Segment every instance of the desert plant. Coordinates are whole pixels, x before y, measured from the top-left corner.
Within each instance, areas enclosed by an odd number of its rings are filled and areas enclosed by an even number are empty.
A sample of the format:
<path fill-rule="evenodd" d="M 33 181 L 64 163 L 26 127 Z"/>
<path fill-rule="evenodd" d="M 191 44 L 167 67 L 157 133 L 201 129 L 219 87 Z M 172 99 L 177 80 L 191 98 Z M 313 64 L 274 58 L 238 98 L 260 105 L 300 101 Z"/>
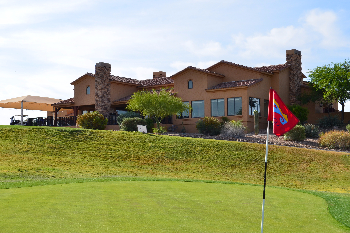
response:
<path fill-rule="evenodd" d="M 246 132 L 246 128 L 241 121 L 237 121 L 231 120 L 233 121 L 227 122 L 225 123 L 221 131 L 221 135 L 222 135 L 225 137 L 232 137 L 236 138 L 239 137 L 244 137 Z"/>
<path fill-rule="evenodd" d="M 322 118 L 318 121 L 319 126 L 324 129 L 330 129 L 334 127 L 335 126 L 340 126 L 341 124 L 341 120 L 337 117 L 339 116 L 326 116 Z"/>
<path fill-rule="evenodd" d="M 97 129 L 101 130 L 105 129 L 106 126 L 108 122 L 108 119 L 106 118 L 101 114 L 97 111 L 95 111 L 91 113 L 86 113 L 77 117 L 77 123 L 81 128 L 88 129 Z"/>
<path fill-rule="evenodd" d="M 291 105 L 289 106 L 288 107 L 288 108 L 299 120 L 301 124 L 305 124 L 303 123 L 306 122 L 308 117 L 309 110 L 308 109 L 303 107 L 299 105 Z"/>
<path fill-rule="evenodd" d="M 201 134 L 213 136 L 215 135 L 219 135 L 221 131 L 221 124 L 219 120 L 213 117 L 204 117 L 204 118 L 200 120 L 196 123 L 196 127 L 197 129 Z"/>
<path fill-rule="evenodd" d="M 259 114 L 257 110 L 254 110 L 254 130 L 256 136 L 259 132 Z"/>
<path fill-rule="evenodd" d="M 305 134 L 307 138 L 319 138 L 320 130 L 321 129 L 317 126 L 312 124 L 306 124 L 304 125 L 305 129 Z"/>
<path fill-rule="evenodd" d="M 350 132 L 350 125 L 349 123 L 346 127 L 347 131 Z"/>
<path fill-rule="evenodd" d="M 291 141 L 302 141 L 306 138 L 305 131 L 305 127 L 301 125 L 296 125 L 293 129 L 288 132 L 284 134 L 284 140 Z"/>
<path fill-rule="evenodd" d="M 325 147 L 327 147 L 331 149 L 346 149 L 350 148 L 350 135 L 349 133 L 345 131 L 341 131 L 333 130 L 334 131 L 325 132 L 327 133 L 321 135 L 319 142 L 320 146 Z"/>
<path fill-rule="evenodd" d="M 132 118 L 139 117 L 140 119 L 141 115 L 139 113 L 133 112 L 127 112 L 123 114 L 120 114 L 117 118 L 117 122 L 120 126 L 121 125 L 124 119 L 127 118 Z"/>
<path fill-rule="evenodd" d="M 134 118 L 124 118 L 124 119 L 121 125 L 120 124 L 120 129 L 124 131 L 138 131 L 137 125 L 146 125 L 146 120 L 141 118 L 136 117 Z"/>

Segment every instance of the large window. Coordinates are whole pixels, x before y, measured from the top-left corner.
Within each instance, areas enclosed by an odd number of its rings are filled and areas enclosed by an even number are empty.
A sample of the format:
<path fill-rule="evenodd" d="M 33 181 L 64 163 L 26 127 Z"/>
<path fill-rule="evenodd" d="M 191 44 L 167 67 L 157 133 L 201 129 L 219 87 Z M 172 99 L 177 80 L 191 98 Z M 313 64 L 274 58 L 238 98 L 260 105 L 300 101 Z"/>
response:
<path fill-rule="evenodd" d="M 90 87 L 89 85 L 86 89 L 86 93 L 87 95 L 90 94 Z"/>
<path fill-rule="evenodd" d="M 188 89 L 193 89 L 193 82 L 194 81 L 190 80 L 188 82 Z"/>
<path fill-rule="evenodd" d="M 229 116 L 234 115 L 242 115 L 242 98 L 240 97 L 236 97 L 232 98 L 228 98 L 227 101 L 227 108 L 228 114 Z"/>
<path fill-rule="evenodd" d="M 198 100 L 200 101 L 192 101 L 192 118 L 197 118 L 204 117 L 204 101 L 202 100 Z"/>
<path fill-rule="evenodd" d="M 260 110 L 260 99 L 252 97 L 249 97 L 249 115 L 254 115 L 254 111 L 257 110 L 260 116 L 261 113 Z"/>
<path fill-rule="evenodd" d="M 185 110 L 187 111 L 183 111 L 180 116 L 177 116 L 178 119 L 189 118 L 189 110 Z M 189 105 L 189 102 L 187 101 L 182 102 L 187 105 Z"/>
<path fill-rule="evenodd" d="M 211 116 L 216 117 L 220 116 L 224 116 L 225 115 L 224 106 L 224 99 L 212 99 L 211 102 Z"/>

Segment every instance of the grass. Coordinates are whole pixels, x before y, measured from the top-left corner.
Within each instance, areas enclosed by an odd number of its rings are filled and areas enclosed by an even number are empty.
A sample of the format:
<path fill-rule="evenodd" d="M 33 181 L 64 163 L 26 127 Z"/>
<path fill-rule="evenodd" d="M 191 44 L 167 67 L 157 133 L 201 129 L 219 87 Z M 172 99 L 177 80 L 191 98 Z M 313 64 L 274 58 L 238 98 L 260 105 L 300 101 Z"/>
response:
<path fill-rule="evenodd" d="M 17 127 L 0 126 L 0 188 L 5 188 L 94 181 L 137 179 L 141 177 L 147 180 L 177 179 L 194 180 L 209 180 L 221 182 L 237 182 L 255 184 L 262 184 L 262 180 L 264 165 L 265 145 L 246 143 L 162 136 L 137 133 L 87 130 L 64 128 L 30 127 Z M 350 210 L 350 154 L 343 153 L 276 146 L 269 146 L 268 185 L 295 189 L 328 191 L 328 193 L 319 192 L 313 192 L 327 201 L 330 213 L 340 222 L 349 227 Z M 334 192 L 345 194 L 329 193 Z"/>
<path fill-rule="evenodd" d="M 0 224 L 1 231 L 11 233 L 14 229 L 18 232 L 117 232 L 258 232 L 260 228 L 261 214 L 261 199 L 262 187 L 256 186 L 217 183 L 162 181 L 114 181 L 109 182 L 90 182 L 82 184 L 76 183 L 58 185 L 38 186 L 30 188 L 12 189 L 0 189 L 0 201 L 2 208 L 2 220 Z M 264 231 L 272 232 L 349 232 L 346 228 L 331 218 L 327 210 L 327 204 L 323 199 L 309 194 L 276 188 L 269 188 L 265 212 Z"/>

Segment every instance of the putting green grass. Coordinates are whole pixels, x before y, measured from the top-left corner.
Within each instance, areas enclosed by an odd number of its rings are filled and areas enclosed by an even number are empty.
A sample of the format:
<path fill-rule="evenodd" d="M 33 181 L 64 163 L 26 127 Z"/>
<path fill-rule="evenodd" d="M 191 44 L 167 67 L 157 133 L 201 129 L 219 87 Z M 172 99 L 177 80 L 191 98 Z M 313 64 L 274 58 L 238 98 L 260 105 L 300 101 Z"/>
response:
<path fill-rule="evenodd" d="M 262 187 L 258 186 L 216 183 L 165 181 L 111 181 L 109 182 L 94 182 L 63 184 L 7 189 L 0 189 L 0 201 L 1 211 L 0 232 L 6 232 L 260 232 L 262 193 Z M 265 220 L 264 227 L 265 232 L 349 232 L 349 228 L 345 227 L 332 218 L 327 209 L 326 201 L 319 197 L 306 193 L 277 188 L 268 187 L 266 194 Z"/>

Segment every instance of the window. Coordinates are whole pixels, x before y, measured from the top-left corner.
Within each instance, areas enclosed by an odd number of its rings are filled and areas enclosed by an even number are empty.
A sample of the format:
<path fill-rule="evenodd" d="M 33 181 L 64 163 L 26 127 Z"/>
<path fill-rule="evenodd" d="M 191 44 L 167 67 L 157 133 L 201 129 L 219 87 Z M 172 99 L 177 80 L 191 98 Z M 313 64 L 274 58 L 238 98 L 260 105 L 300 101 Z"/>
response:
<path fill-rule="evenodd" d="M 224 107 L 225 109 L 224 104 L 224 99 L 212 99 L 211 102 L 211 116 L 216 117 L 220 116 L 224 116 L 225 114 Z"/>
<path fill-rule="evenodd" d="M 185 110 L 187 111 L 183 111 L 180 116 L 177 116 L 177 119 L 189 118 L 189 110 Z M 190 102 L 187 101 L 183 102 L 184 104 L 189 105 L 189 103 Z"/>
<path fill-rule="evenodd" d="M 188 89 L 192 89 L 193 87 L 193 82 L 194 81 L 190 80 L 188 82 Z"/>
<path fill-rule="evenodd" d="M 90 87 L 89 85 L 86 89 L 86 93 L 87 95 L 90 94 Z"/>
<path fill-rule="evenodd" d="M 198 100 L 200 101 L 192 101 L 192 118 L 197 118 L 204 117 L 204 101 L 202 100 Z"/>
<path fill-rule="evenodd" d="M 269 100 L 264 99 L 264 117 L 268 117 L 268 110 Z"/>
<path fill-rule="evenodd" d="M 227 111 L 229 116 L 234 115 L 242 115 L 242 98 L 240 97 L 235 97 L 233 98 L 228 98 L 227 101 Z"/>
<path fill-rule="evenodd" d="M 260 99 L 252 97 L 249 97 L 249 115 L 254 115 L 254 111 L 257 110 L 260 116 L 261 113 L 260 110 Z"/>

